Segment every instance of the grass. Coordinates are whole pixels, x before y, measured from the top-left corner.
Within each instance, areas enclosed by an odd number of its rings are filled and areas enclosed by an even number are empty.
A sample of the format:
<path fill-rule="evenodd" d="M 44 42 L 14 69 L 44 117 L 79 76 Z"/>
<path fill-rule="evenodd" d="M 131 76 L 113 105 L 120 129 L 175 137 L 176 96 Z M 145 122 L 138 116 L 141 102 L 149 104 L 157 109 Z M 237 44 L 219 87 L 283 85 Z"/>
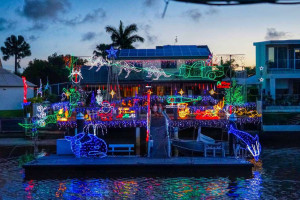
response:
<path fill-rule="evenodd" d="M 22 110 L 0 110 L 0 117 L 5 118 L 19 117 L 23 117 L 24 115 L 24 111 Z"/>

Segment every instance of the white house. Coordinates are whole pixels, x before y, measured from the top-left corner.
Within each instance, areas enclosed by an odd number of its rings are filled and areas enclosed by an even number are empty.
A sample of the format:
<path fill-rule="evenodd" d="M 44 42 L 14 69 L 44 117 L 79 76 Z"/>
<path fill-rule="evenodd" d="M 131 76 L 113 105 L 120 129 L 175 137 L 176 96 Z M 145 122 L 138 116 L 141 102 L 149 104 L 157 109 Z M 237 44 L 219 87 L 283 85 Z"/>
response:
<path fill-rule="evenodd" d="M 22 105 L 24 96 L 24 90 L 22 78 L 2 68 L 1 61 L 0 62 L 0 110 L 15 110 L 22 109 Z M 34 89 L 35 85 L 29 82 L 27 82 L 28 87 L 27 92 L 27 98 L 30 98 L 34 97 Z"/>

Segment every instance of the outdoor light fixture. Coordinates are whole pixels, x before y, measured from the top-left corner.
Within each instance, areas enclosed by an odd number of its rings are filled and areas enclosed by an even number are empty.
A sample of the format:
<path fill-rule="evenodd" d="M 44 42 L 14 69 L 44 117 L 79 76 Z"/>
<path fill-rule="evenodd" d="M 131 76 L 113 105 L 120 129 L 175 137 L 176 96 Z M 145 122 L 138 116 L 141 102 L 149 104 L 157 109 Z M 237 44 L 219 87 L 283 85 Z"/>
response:
<path fill-rule="evenodd" d="M 260 70 L 261 72 L 264 68 L 262 65 L 260 68 Z"/>

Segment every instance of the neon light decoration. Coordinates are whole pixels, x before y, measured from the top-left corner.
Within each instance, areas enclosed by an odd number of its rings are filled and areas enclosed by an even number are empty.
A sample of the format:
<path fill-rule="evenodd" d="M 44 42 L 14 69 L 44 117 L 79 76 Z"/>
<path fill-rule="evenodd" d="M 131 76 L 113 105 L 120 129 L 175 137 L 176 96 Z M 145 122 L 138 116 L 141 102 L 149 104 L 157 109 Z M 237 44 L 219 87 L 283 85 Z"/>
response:
<path fill-rule="evenodd" d="M 76 68 L 73 68 L 69 76 L 68 76 L 72 81 L 72 82 L 76 84 L 80 83 L 80 82 L 83 78 L 81 73 L 81 69 L 80 68 L 74 69 Z"/>
<path fill-rule="evenodd" d="M 101 90 L 99 89 L 97 90 L 96 101 L 98 105 L 101 105 L 103 101 L 103 97 L 101 93 Z"/>
<path fill-rule="evenodd" d="M 136 116 L 135 112 L 134 110 L 130 110 L 130 108 L 128 107 L 119 107 L 118 110 L 119 110 L 119 114 L 118 114 L 117 118 L 135 118 Z"/>
<path fill-rule="evenodd" d="M 43 95 L 42 82 L 40 78 L 40 85 L 38 89 L 37 90 L 37 96 L 41 95 L 39 96 L 42 97 Z"/>
<path fill-rule="evenodd" d="M 108 101 L 103 101 L 101 105 L 102 106 L 100 110 L 99 110 L 97 114 L 103 122 L 104 121 L 112 121 L 112 112 L 114 108 Z"/>
<path fill-rule="evenodd" d="M 121 74 L 123 70 L 128 73 L 126 75 L 125 78 L 129 78 L 128 77 L 132 71 L 139 72 L 143 71 L 139 69 L 132 64 L 128 63 L 124 61 L 121 65 L 121 63 L 113 64 L 116 66 L 120 67 L 120 70 L 118 75 L 122 75 Z"/>
<path fill-rule="evenodd" d="M 171 77 L 171 75 L 167 75 L 164 71 L 163 69 L 159 68 L 158 68 L 155 66 L 149 66 L 151 67 L 146 67 L 145 70 L 147 71 L 148 75 L 145 77 L 150 78 L 153 76 L 154 77 L 153 80 L 157 80 L 162 76 L 167 77 Z"/>
<path fill-rule="evenodd" d="M 110 94 L 112 97 L 113 98 L 116 93 L 115 94 L 114 90 L 111 90 Z"/>
<path fill-rule="evenodd" d="M 23 104 L 29 103 L 27 101 L 27 91 L 28 85 L 27 84 L 26 77 L 22 76 L 23 86 L 24 95 L 23 98 Z"/>
<path fill-rule="evenodd" d="M 37 105 L 37 110 L 38 114 L 37 112 L 38 121 L 37 121 L 40 127 L 45 127 L 46 124 L 44 120 L 45 119 L 47 115 L 45 111 L 46 109 L 47 111 L 47 106 L 45 106 L 39 105 L 38 107 Z"/>
<path fill-rule="evenodd" d="M 181 89 L 178 93 L 182 96 L 184 93 L 185 92 Z"/>
<path fill-rule="evenodd" d="M 113 48 L 111 45 L 111 48 L 108 50 L 105 51 L 109 54 L 108 55 L 107 57 L 110 59 L 113 58 L 117 58 L 117 54 L 116 56 L 118 50 Z"/>
<path fill-rule="evenodd" d="M 212 89 L 209 91 L 210 95 L 218 94 L 213 90 L 215 89 Z"/>
<path fill-rule="evenodd" d="M 149 123 L 151 123 L 150 119 L 151 121 L 151 117 L 150 102 L 150 97 L 152 93 L 153 92 L 149 89 L 147 92 L 147 126 L 146 135 L 147 133 L 146 139 L 147 143 L 149 141 L 150 133 L 150 128 L 151 124 Z"/>
<path fill-rule="evenodd" d="M 206 66 L 204 61 L 202 60 L 195 62 L 191 65 L 181 65 L 179 69 L 179 76 L 186 78 L 206 78 L 212 80 L 223 76 L 224 74 L 224 67 L 222 66 Z"/>
<path fill-rule="evenodd" d="M 71 147 L 72 151 L 77 158 L 86 157 L 98 157 L 102 158 L 107 156 L 107 145 L 105 141 L 92 134 L 80 133 L 75 136 L 71 137 L 72 136 L 66 136 L 65 139 L 71 142 Z"/>
<path fill-rule="evenodd" d="M 218 81 L 217 84 L 217 88 L 230 88 L 230 84 L 231 86 L 230 82 L 220 81 Z"/>
<path fill-rule="evenodd" d="M 201 101 L 202 99 L 201 95 L 200 97 L 199 95 L 196 99 L 192 98 L 185 97 L 181 96 L 169 96 L 169 98 L 168 96 L 166 100 L 168 104 L 169 103 L 186 103 L 190 102 Z"/>
<path fill-rule="evenodd" d="M 111 65 L 111 61 L 105 59 L 101 57 L 91 56 L 93 57 L 89 57 L 88 60 L 88 61 L 90 65 L 89 71 L 90 70 L 95 66 L 97 67 L 96 72 L 98 72 L 101 68 L 103 66 L 109 66 Z"/>
<path fill-rule="evenodd" d="M 178 114 L 181 119 L 183 119 L 187 118 L 187 117 L 190 113 L 188 106 L 188 104 L 186 103 L 179 103 L 179 106 L 184 106 L 184 108 L 180 107 L 178 107 Z"/>
<path fill-rule="evenodd" d="M 212 64 L 213 55 L 214 54 L 210 53 L 207 60 L 206 60 L 205 64 L 208 66 Z"/>
<path fill-rule="evenodd" d="M 246 108 L 237 108 L 235 112 L 233 112 L 239 116 L 245 116 L 245 115 L 251 118 L 257 117 L 261 117 L 262 115 L 257 112 L 256 110 L 252 110 L 248 111 L 247 110 Z"/>
<path fill-rule="evenodd" d="M 230 127 L 228 131 L 228 133 L 232 133 L 233 134 L 238 138 L 242 140 L 247 146 L 247 148 L 257 162 L 259 159 L 260 154 L 261 150 L 261 146 L 259 142 L 259 138 L 257 134 L 255 137 L 254 137 L 248 133 L 243 131 L 241 131 L 236 128 L 236 124 L 234 122 L 230 122 Z"/>
<path fill-rule="evenodd" d="M 73 65 L 77 62 L 78 58 L 74 58 L 73 56 L 65 56 L 64 59 L 66 67 L 69 70 L 70 74 L 69 76 L 68 76 L 70 80 L 71 81 L 75 84 L 76 84 L 80 83 L 81 79 L 83 79 L 81 72 L 81 65 L 77 65 L 75 66 Z"/>
<path fill-rule="evenodd" d="M 225 103 L 228 105 L 241 105 L 245 103 L 244 101 L 243 90 L 242 85 L 238 85 L 236 81 L 237 80 L 233 80 L 232 85 L 233 86 L 225 90 Z"/>

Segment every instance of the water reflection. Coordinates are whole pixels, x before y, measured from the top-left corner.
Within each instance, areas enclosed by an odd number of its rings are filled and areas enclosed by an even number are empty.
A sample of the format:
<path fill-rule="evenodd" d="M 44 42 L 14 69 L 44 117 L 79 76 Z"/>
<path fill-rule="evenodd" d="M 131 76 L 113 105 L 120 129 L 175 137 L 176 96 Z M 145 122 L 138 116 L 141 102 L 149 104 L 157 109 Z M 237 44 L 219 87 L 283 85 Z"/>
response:
<path fill-rule="evenodd" d="M 263 162 L 263 168 L 253 171 L 253 176 L 250 178 L 213 177 L 209 178 L 201 177 L 188 177 L 166 178 L 158 177 L 148 178 L 144 177 L 122 178 L 108 178 L 52 180 L 44 180 L 40 181 L 32 180 L 23 182 L 23 171 L 17 166 L 17 162 L 13 159 L 5 162 L 0 162 L 0 196 L 4 199 L 276 199 L 280 198 L 289 199 L 299 199 L 300 195 L 300 176 L 298 176 L 300 172 L 300 161 L 295 159 L 300 157 L 300 149 L 290 149 L 288 150 L 266 150 L 262 156 Z M 287 156 L 293 154 L 293 159 Z M 287 157 L 279 156 L 283 155 Z"/>

